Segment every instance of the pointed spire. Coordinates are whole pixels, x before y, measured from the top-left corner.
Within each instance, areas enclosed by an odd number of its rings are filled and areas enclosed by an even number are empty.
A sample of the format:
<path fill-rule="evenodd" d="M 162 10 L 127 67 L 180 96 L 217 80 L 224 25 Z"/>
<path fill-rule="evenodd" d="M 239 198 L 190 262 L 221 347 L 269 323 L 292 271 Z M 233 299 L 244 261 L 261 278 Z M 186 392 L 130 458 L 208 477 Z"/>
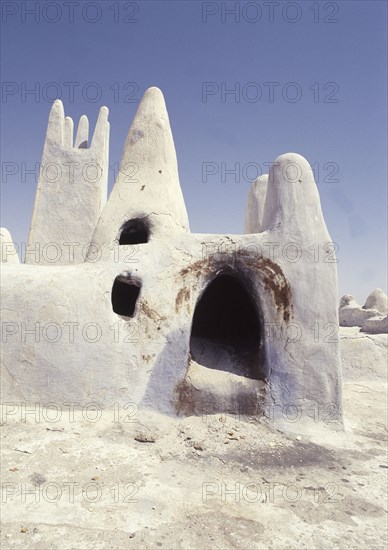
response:
<path fill-rule="evenodd" d="M 91 144 L 92 155 L 95 151 L 99 154 L 101 174 L 101 186 L 100 209 L 101 212 L 107 202 L 108 188 L 109 153 L 110 124 L 108 120 L 109 110 L 105 105 L 100 109 Z M 106 173 L 104 174 L 104 169 Z"/>
<path fill-rule="evenodd" d="M 100 110 L 92 139 L 91 146 L 93 148 L 106 142 L 106 141 L 109 136 L 109 129 L 110 125 L 108 121 L 109 110 L 106 106 L 102 106 Z"/>
<path fill-rule="evenodd" d="M 64 132 L 64 147 L 67 148 L 72 148 L 73 146 L 73 138 L 74 124 L 72 118 L 68 116 L 65 117 Z"/>
<path fill-rule="evenodd" d="M 180 185 L 175 147 L 164 97 L 160 89 L 156 87 L 151 87 L 145 92 L 129 131 L 124 148 L 120 165 L 118 180 L 115 186 L 121 197 L 125 196 L 126 208 L 122 218 L 134 216 L 137 212 L 146 215 L 152 213 L 165 215 L 154 219 L 155 233 L 167 233 L 178 230 L 188 230 L 188 217 Z"/>
<path fill-rule="evenodd" d="M 287 153 L 276 158 L 270 169 L 264 214 L 262 227 L 262 231 L 273 229 L 278 229 L 302 240 L 315 239 L 319 235 L 328 235 L 321 208 L 320 199 L 311 166 L 303 156 L 293 153 Z"/>
<path fill-rule="evenodd" d="M 74 145 L 75 148 L 83 149 L 88 148 L 89 125 L 88 119 L 86 115 L 81 115 L 78 126 L 75 140 Z"/>
<path fill-rule="evenodd" d="M 150 239 L 168 236 L 178 231 L 188 231 L 189 227 L 187 213 L 179 181 L 178 169 L 175 148 L 163 94 L 158 88 L 152 87 L 145 92 L 129 131 L 122 154 L 118 176 L 108 201 L 102 213 L 93 238 L 94 243 L 107 248 L 119 240 L 121 229 L 126 222 L 139 218 L 146 219 L 150 230 Z"/>
<path fill-rule="evenodd" d="M 264 206 L 266 197 L 268 181 L 268 174 L 265 174 L 258 177 L 253 183 L 250 189 L 248 199 L 244 231 L 245 234 L 256 233 L 260 233 L 263 220 L 264 210 Z"/>
<path fill-rule="evenodd" d="M 161 161 L 170 162 L 176 165 L 176 154 L 167 111 L 163 95 L 160 89 L 155 87 L 147 89 L 141 101 L 129 131 L 125 144 L 121 160 L 121 165 L 125 166 L 126 162 L 135 161 L 142 163 L 154 162 L 159 155 Z"/>
<path fill-rule="evenodd" d="M 63 145 L 64 133 L 64 121 L 65 117 L 64 112 L 64 108 L 61 100 L 57 99 L 53 104 L 50 111 L 47 130 L 46 137 L 46 141 L 51 143 L 55 143 L 59 145 Z"/>

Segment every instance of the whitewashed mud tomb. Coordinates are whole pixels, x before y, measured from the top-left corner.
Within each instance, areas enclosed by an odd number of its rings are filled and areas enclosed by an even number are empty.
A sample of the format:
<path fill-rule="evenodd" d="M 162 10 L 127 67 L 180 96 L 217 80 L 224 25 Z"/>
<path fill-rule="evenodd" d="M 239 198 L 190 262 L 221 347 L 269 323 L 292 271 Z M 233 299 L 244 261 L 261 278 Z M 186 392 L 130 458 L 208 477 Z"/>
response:
<path fill-rule="evenodd" d="M 275 160 L 268 175 L 256 180 L 249 192 L 244 235 L 191 234 L 187 213 L 180 185 L 175 149 L 164 99 L 160 89 L 150 88 L 144 95 L 126 139 L 117 180 L 107 199 L 107 185 L 109 146 L 108 108 L 102 107 L 91 139 L 86 117 L 81 117 L 74 140 L 72 119 L 65 116 L 61 101 L 56 101 L 51 108 L 28 244 L 21 264 L 10 234 L 2 229 L 2 400 L 47 403 L 97 403 L 102 407 L 131 402 L 172 415 L 188 415 L 222 411 L 274 417 L 275 424 L 281 428 L 283 407 L 293 406 L 334 408 L 339 426 L 342 419 L 336 259 L 321 208 L 319 195 L 310 164 L 298 154 L 283 154 Z"/>

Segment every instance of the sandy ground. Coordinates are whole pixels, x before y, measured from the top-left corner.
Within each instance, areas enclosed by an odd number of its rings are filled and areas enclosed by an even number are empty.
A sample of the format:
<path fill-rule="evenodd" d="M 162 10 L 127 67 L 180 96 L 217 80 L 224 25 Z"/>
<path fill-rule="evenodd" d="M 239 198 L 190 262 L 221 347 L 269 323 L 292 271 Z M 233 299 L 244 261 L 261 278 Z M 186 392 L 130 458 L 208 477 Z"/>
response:
<path fill-rule="evenodd" d="M 386 336 L 366 336 L 353 329 L 341 330 L 344 378 L 345 433 L 326 430 L 319 421 L 309 436 L 298 437 L 294 417 L 290 416 L 290 433 L 282 434 L 254 418 L 229 416 L 222 414 L 176 419 L 138 411 L 134 405 L 102 411 L 97 420 L 94 411 L 74 412 L 74 419 L 68 407 L 63 406 L 58 413 L 40 408 L 40 419 L 26 413 L 21 404 L 2 420 L 2 511 L 1 548 L 62 549 L 164 548 L 169 549 L 324 549 L 387 548 L 387 431 Z"/>

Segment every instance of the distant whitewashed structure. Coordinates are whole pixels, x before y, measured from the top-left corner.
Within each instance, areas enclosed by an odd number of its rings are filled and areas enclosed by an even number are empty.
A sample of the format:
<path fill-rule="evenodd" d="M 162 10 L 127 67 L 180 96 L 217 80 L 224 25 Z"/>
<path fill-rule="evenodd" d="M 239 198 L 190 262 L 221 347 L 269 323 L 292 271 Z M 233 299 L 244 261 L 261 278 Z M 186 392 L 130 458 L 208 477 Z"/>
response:
<path fill-rule="evenodd" d="M 362 332 L 377 334 L 388 333 L 388 298 L 382 289 L 376 289 L 371 292 L 363 307 L 358 303 L 352 295 L 345 295 L 341 298 L 339 310 L 339 321 L 341 326 L 346 327 L 359 327 Z"/>
<path fill-rule="evenodd" d="M 289 418 L 313 417 L 317 410 L 340 427 L 342 420 L 340 355 L 338 334 L 337 277 L 335 251 L 322 214 L 319 195 L 309 163 L 300 155 L 289 153 L 277 157 L 268 173 L 253 184 L 249 194 L 244 235 L 191 234 L 179 178 L 175 149 L 164 99 L 160 89 L 149 88 L 142 99 L 127 137 L 115 186 L 107 200 L 109 128 L 107 107 L 102 107 L 91 142 L 86 117 L 81 118 L 74 141 L 72 120 L 65 116 L 61 101 L 55 101 L 50 114 L 25 263 L 20 263 L 10 235 L 2 229 L 2 398 L 7 401 L 71 403 L 81 406 L 92 402 L 104 407 L 132 402 L 173 415 L 184 415 L 225 412 L 260 416 L 282 429 L 290 426 Z"/>

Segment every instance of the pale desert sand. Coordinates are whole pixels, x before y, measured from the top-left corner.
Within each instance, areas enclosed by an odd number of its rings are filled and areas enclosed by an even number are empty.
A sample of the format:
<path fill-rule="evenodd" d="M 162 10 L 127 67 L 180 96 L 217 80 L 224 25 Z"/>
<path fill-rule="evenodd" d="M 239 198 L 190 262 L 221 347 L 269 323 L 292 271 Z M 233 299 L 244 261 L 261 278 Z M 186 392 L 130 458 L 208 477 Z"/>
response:
<path fill-rule="evenodd" d="M 386 373 L 387 335 L 365 335 L 355 328 L 341 328 L 345 433 L 322 429 L 322 422 L 317 422 L 309 437 L 296 435 L 298 424 L 289 410 L 289 434 L 280 433 L 257 419 L 220 414 L 176 419 L 137 410 L 135 406 L 113 408 L 103 412 L 97 423 L 85 419 L 79 410 L 73 420 L 65 406 L 57 423 L 42 420 L 37 422 L 29 415 L 24 423 L 22 406 L 2 424 L 2 513 L 1 548 L 60 549 L 150 549 L 155 548 L 178 549 L 324 549 L 387 548 L 387 456 L 386 452 L 387 420 Z M 331 411 L 308 411 L 309 416 L 328 416 Z"/>

